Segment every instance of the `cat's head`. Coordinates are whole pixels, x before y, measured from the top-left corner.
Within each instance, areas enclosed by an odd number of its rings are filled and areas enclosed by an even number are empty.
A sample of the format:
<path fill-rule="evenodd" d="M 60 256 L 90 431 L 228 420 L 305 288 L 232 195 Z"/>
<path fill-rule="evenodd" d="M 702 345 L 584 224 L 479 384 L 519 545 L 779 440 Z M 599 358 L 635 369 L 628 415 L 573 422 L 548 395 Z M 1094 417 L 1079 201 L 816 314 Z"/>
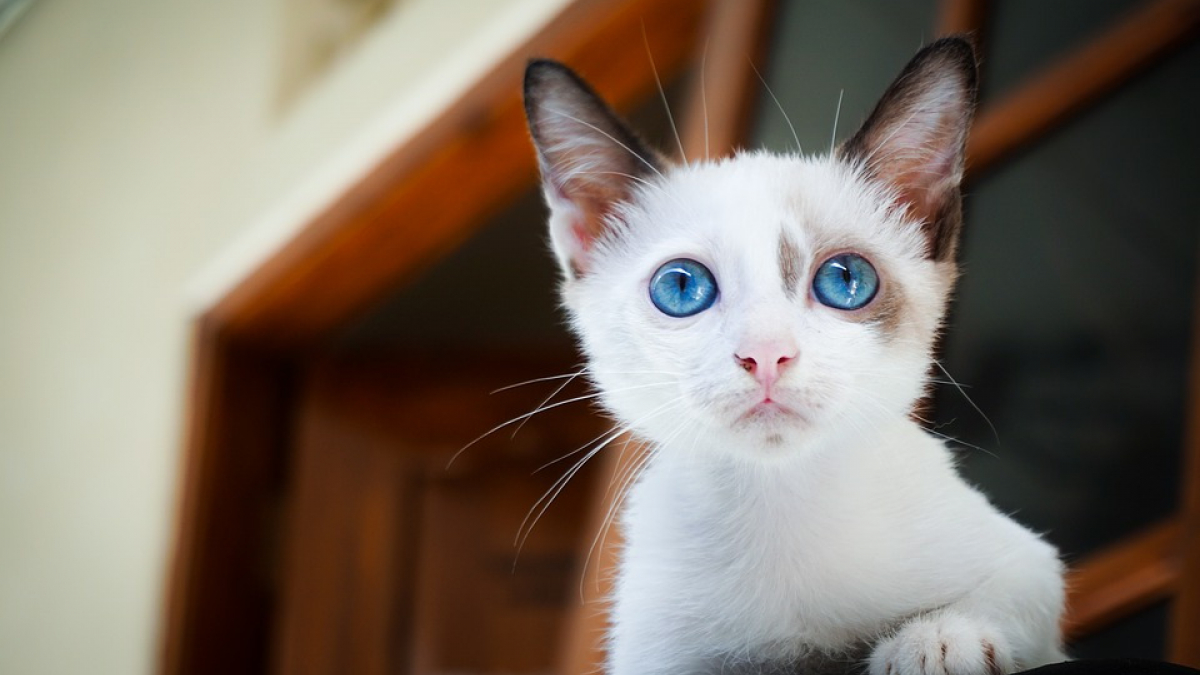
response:
<path fill-rule="evenodd" d="M 606 407 L 641 436 L 660 443 L 754 455 L 787 455 L 830 438 L 869 433 L 883 422 L 905 416 L 923 392 L 932 349 L 956 273 L 954 258 L 961 222 L 960 183 L 964 166 L 964 148 L 976 94 L 975 56 L 966 40 L 945 38 L 919 52 L 890 87 L 861 129 L 828 157 L 801 157 L 752 152 L 717 161 L 676 165 L 646 146 L 577 75 L 557 62 L 535 61 L 528 66 L 525 83 L 526 109 L 543 176 L 552 245 L 563 271 L 562 295 Z"/>

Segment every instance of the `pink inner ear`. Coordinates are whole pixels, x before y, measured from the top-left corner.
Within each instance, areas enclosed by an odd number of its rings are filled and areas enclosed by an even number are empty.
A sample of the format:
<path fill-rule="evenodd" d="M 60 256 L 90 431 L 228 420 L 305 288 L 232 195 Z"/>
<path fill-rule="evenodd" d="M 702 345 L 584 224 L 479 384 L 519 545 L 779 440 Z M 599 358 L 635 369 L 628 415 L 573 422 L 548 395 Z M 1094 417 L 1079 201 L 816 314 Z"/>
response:
<path fill-rule="evenodd" d="M 957 151 L 956 139 L 950 138 L 951 130 L 942 125 L 931 125 L 931 128 L 924 128 L 898 133 L 897 137 L 890 139 L 890 145 L 899 156 L 890 162 L 885 160 L 882 164 L 886 179 L 898 189 L 901 201 L 908 205 L 911 215 L 926 222 L 937 216 L 947 190 L 958 182 Z"/>
<path fill-rule="evenodd" d="M 589 230 L 583 217 L 579 216 L 572 219 L 570 226 L 570 232 L 579 253 L 583 254 L 588 252 L 592 247 L 595 237 Z"/>
<path fill-rule="evenodd" d="M 566 237 L 558 238 L 559 254 L 562 262 L 572 276 L 577 277 L 588 271 L 590 254 L 597 236 L 589 226 L 590 218 L 586 212 L 571 204 L 566 210 L 558 225 L 558 231 Z"/>

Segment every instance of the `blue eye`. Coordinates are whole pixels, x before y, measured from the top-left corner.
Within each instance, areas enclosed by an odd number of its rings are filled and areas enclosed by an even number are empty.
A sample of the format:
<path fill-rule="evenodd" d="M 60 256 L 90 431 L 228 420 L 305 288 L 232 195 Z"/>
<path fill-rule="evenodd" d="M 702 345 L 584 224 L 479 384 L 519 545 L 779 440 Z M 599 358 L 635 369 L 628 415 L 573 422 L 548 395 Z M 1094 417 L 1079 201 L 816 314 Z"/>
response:
<path fill-rule="evenodd" d="M 715 302 L 718 292 L 716 282 L 711 272 L 701 263 L 688 259 L 676 259 L 664 264 L 655 273 L 649 285 L 650 297 L 654 305 L 661 311 L 669 316 L 680 318 L 695 315 L 709 308 Z"/>
<path fill-rule="evenodd" d="M 820 266 L 813 279 L 813 290 L 818 301 L 827 306 L 841 310 L 854 310 L 865 306 L 875 297 L 879 284 L 879 280 L 876 269 L 864 258 L 851 252 L 832 257 Z"/>

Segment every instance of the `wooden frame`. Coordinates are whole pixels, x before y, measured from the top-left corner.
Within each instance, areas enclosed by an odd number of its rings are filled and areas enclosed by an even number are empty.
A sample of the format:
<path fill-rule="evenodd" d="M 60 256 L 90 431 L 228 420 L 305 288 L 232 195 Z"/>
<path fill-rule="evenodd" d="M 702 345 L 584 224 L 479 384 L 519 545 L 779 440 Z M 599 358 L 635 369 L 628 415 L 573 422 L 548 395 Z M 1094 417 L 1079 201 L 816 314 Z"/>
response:
<path fill-rule="evenodd" d="M 484 218 L 533 184 L 535 169 L 524 126 L 518 86 L 525 59 L 541 54 L 572 62 L 621 107 L 645 96 L 656 85 L 643 60 L 642 44 L 652 52 L 663 77 L 671 77 L 692 60 L 706 5 L 689 0 L 580 0 L 571 4 L 536 37 L 499 63 L 438 120 L 391 153 L 363 179 L 304 227 L 301 233 L 195 322 L 189 412 L 173 561 L 168 582 L 160 670 L 169 674 L 263 672 L 267 667 L 276 609 L 274 591 L 278 552 L 263 545 L 276 539 L 284 480 L 289 464 L 289 424 L 296 403 L 291 398 L 298 363 L 339 327 L 457 246 Z M 612 44 L 637 45 L 638 49 L 603 49 Z M 446 184 L 456 184 L 453 196 L 439 190 Z"/>
<path fill-rule="evenodd" d="M 499 63 L 438 120 L 398 148 L 195 323 L 186 446 L 174 557 L 168 587 L 160 670 L 166 674 L 265 671 L 278 610 L 275 598 L 280 551 L 271 545 L 280 526 L 285 478 L 291 469 L 291 436 L 297 404 L 292 385 L 301 364 L 336 330 L 462 243 L 483 219 L 533 184 L 535 168 L 527 143 L 517 91 L 523 60 L 533 53 L 567 59 L 620 106 L 645 96 L 655 85 L 640 48 L 644 39 L 665 79 L 706 53 L 701 33 L 707 31 L 707 134 L 698 133 L 702 110 L 691 104 L 684 131 L 690 156 L 701 156 L 700 141 L 707 137 L 709 151 L 738 141 L 754 86 L 741 63 L 763 43 L 771 2 L 664 0 L 580 0 L 572 4 L 539 35 Z M 972 172 L 979 174 L 1064 121 L 1197 33 L 1198 0 L 1160 0 L 982 113 L 971 143 Z M 1200 413 L 1188 431 L 1185 501 L 1181 516 L 1079 566 L 1073 574 L 1071 634 L 1083 634 L 1161 597 L 1175 597 L 1173 659 L 1200 666 L 1200 531 Z M 986 4 L 977 0 L 948 1 L 941 26 L 982 34 Z M 594 619 L 576 622 L 564 670 L 577 673 L 594 661 Z M 1191 406 L 1200 402 L 1200 359 L 1194 358 Z M 452 176 L 458 193 L 452 199 L 439 190 Z M 602 49 L 611 44 L 637 45 L 637 49 Z"/>
<path fill-rule="evenodd" d="M 1188 424 L 1183 452 L 1183 498 L 1178 517 L 1150 527 L 1075 565 L 1068 577 L 1068 612 L 1063 628 L 1068 639 L 1084 636 L 1161 600 L 1173 600 L 1169 656 L 1175 662 L 1200 668 L 1200 484 L 1200 312 L 1196 313 L 1192 342 Z M 968 179 L 974 180 L 1102 100 L 1107 95 L 1200 34 L 1200 0 L 1151 0 L 1081 47 L 1048 66 L 1017 89 L 981 110 L 968 145 Z M 944 32 L 984 33 L 988 0 L 943 0 L 938 24 Z"/>

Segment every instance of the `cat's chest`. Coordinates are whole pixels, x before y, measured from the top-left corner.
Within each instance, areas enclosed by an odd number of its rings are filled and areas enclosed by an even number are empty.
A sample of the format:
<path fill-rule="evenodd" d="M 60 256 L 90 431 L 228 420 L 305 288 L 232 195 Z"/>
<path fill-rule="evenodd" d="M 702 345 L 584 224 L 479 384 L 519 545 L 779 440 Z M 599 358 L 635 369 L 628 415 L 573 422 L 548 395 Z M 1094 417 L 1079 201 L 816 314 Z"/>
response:
<path fill-rule="evenodd" d="M 853 489 L 833 485 L 827 494 L 797 495 L 794 491 L 761 484 L 757 493 L 749 493 L 740 485 L 696 491 L 694 483 L 680 483 L 679 476 L 650 475 L 639 486 L 634 505 L 626 519 L 629 539 L 625 575 L 658 578 L 647 587 L 677 588 L 698 615 L 709 617 L 708 627 L 715 641 L 729 640 L 731 644 L 776 644 L 781 654 L 798 647 L 845 648 L 866 632 L 878 631 L 893 620 L 889 613 L 879 611 L 879 596 L 887 591 L 882 580 L 899 577 L 890 560 L 874 556 L 862 543 L 872 541 L 877 523 L 853 507 Z"/>

